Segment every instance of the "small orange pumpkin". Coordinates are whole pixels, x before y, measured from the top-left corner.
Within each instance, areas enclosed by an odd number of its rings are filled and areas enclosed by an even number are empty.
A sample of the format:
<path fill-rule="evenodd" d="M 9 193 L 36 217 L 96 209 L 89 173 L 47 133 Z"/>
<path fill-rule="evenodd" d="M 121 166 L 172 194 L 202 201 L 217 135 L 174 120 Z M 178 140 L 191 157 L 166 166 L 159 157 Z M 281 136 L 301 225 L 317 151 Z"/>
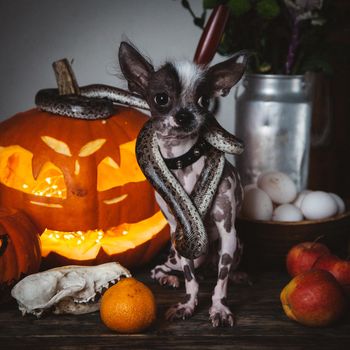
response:
<path fill-rule="evenodd" d="M 10 209 L 0 208 L 0 287 L 1 295 L 4 296 L 15 283 L 23 277 L 32 273 L 38 272 L 41 262 L 40 239 L 37 228 L 27 216 L 21 211 Z"/>
<path fill-rule="evenodd" d="M 137 134 L 148 117 L 134 109 L 119 107 L 114 116 L 101 120 L 82 120 L 48 113 L 35 109 L 20 113 L 0 124 L 0 206 L 21 209 L 33 220 L 40 230 L 43 256 L 49 266 L 62 265 L 72 263 L 91 265 L 115 260 L 128 267 L 145 264 L 150 260 L 169 239 L 167 224 L 156 203 L 153 190 L 138 166 L 135 154 L 135 145 Z"/>

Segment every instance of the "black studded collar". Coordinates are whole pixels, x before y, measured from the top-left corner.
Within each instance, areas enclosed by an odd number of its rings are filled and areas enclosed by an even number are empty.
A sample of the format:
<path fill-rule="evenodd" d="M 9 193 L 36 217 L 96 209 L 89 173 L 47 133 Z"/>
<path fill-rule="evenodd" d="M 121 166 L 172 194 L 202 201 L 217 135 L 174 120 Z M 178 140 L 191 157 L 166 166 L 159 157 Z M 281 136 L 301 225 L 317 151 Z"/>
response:
<path fill-rule="evenodd" d="M 184 154 L 178 157 L 172 158 L 163 158 L 168 168 L 174 170 L 178 169 L 182 169 L 194 163 L 203 155 L 207 152 L 210 146 L 209 145 L 205 140 L 200 138 L 192 147 L 191 149 Z"/>

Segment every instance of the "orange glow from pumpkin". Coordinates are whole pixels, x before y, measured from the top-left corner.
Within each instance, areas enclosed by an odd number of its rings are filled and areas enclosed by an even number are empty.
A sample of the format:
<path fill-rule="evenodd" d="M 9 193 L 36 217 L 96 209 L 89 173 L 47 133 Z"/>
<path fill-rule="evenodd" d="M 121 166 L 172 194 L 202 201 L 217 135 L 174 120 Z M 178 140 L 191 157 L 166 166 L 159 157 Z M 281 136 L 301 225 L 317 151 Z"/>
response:
<path fill-rule="evenodd" d="M 115 187 L 124 185 L 131 182 L 139 182 L 146 181 L 145 177 L 138 165 L 135 155 L 135 151 L 136 139 L 134 140 L 120 145 L 120 156 L 121 162 L 120 166 L 110 157 L 104 158 L 100 163 L 97 168 L 98 177 L 97 180 L 97 191 L 104 191 Z"/>
<path fill-rule="evenodd" d="M 33 154 L 20 146 L 14 145 L 15 146 L 4 147 L 0 149 L 0 182 L 9 187 L 26 193 L 35 195 L 37 196 L 59 198 L 65 199 L 67 195 L 67 189 L 64 181 L 64 177 L 61 170 L 51 162 L 46 162 L 43 166 L 37 179 L 34 179 L 31 171 Z"/>
<path fill-rule="evenodd" d="M 88 260 L 96 258 L 100 250 L 103 249 L 105 253 L 111 256 L 134 248 L 150 240 L 162 230 L 166 226 L 167 222 L 160 211 L 149 218 L 136 223 L 125 223 L 109 229 L 105 231 L 96 229 L 94 230 L 70 232 L 55 231 L 46 229 L 41 236 L 42 257 L 47 257 L 51 251 L 70 259 L 77 260 Z"/>
<path fill-rule="evenodd" d="M 122 253 L 145 243 L 161 232 L 168 223 L 160 211 L 152 216 L 136 223 L 125 223 L 112 227 L 106 231 L 97 229 L 85 231 L 68 232 L 45 229 L 41 236 L 42 256 L 47 257 L 51 251 L 69 259 L 84 261 L 96 258 L 101 249 L 110 256 Z M 5 147 L 0 147 L 0 182 L 6 186 L 22 192 L 40 197 L 50 197 L 62 199 L 67 199 L 67 188 L 63 173 L 56 165 L 49 161 L 43 164 L 36 180 L 33 175 L 32 169 L 33 153 L 18 145 L 12 145 Z M 136 139 L 119 145 L 120 159 L 120 164 L 116 163 L 112 157 L 107 156 L 97 165 L 97 191 L 104 191 L 133 182 L 142 182 L 146 180 L 136 161 L 135 154 L 135 147 Z M 80 169 L 79 158 L 90 156 L 95 153 L 104 145 L 106 139 L 96 139 L 85 144 L 80 150 L 75 161 L 75 174 L 79 175 Z M 48 136 L 42 136 L 41 140 L 55 152 L 67 157 L 74 157 L 68 145 L 62 141 Z M 33 200 L 28 201 L 33 205 L 57 209 L 63 208 L 65 204 L 49 203 Z M 113 205 L 121 202 L 128 197 L 127 193 L 102 201 L 107 205 Z"/>
<path fill-rule="evenodd" d="M 38 196 L 66 199 L 67 195 L 67 189 L 62 171 L 51 162 L 46 162 L 43 166 L 37 179 L 34 179 L 32 172 L 32 162 L 33 154 L 27 150 L 17 145 L 5 147 L 0 147 L 0 182 L 9 187 L 26 193 Z M 119 165 L 109 156 L 104 158 L 97 167 L 97 191 L 103 191 L 133 182 L 142 182 L 146 180 L 136 161 L 135 154 L 135 140 L 120 145 L 120 154 L 121 164 Z M 71 152 L 68 145 L 59 140 L 46 136 L 41 138 L 48 146 L 58 153 L 71 157 Z M 78 157 L 86 157 L 91 155 L 98 151 L 105 144 L 105 139 L 98 139 L 88 143 L 82 147 L 79 153 Z M 75 174 L 78 175 L 80 171 L 79 160 L 75 161 Z"/>
<path fill-rule="evenodd" d="M 17 208 L 26 213 L 38 228 L 37 232 L 44 232 L 42 239 L 43 253 L 47 266 L 55 266 L 80 261 L 91 264 L 114 260 L 124 262 L 126 266 L 140 265 L 149 261 L 169 239 L 166 221 L 160 212 L 154 197 L 154 191 L 139 168 L 135 155 L 135 145 L 138 132 L 149 117 L 133 109 L 120 106 L 116 114 L 105 120 L 86 121 L 52 115 L 34 108 L 1 122 L 0 131 L 0 206 Z M 45 231 L 45 227 L 57 231 Z M 106 231 L 98 231 L 101 227 Z"/>

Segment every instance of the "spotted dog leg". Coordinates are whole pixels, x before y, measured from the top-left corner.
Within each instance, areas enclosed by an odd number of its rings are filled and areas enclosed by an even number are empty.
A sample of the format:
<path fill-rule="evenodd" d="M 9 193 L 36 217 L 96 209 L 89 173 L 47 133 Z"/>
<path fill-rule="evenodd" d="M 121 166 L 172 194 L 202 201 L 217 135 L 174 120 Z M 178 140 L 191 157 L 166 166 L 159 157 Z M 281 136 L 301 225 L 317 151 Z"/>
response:
<path fill-rule="evenodd" d="M 216 284 L 212 298 L 212 305 L 209 311 L 209 315 L 213 326 L 217 327 L 221 325 L 228 325 L 232 327 L 235 322 L 234 317 L 230 309 L 228 308 L 226 299 L 227 295 L 227 288 L 229 272 L 232 264 L 233 258 L 233 251 L 236 244 L 234 234 L 230 233 L 226 233 L 226 237 L 222 237 L 222 242 L 223 248 L 220 253 L 219 268 L 217 284 Z"/>
<path fill-rule="evenodd" d="M 158 282 L 160 284 L 164 286 L 169 286 L 177 289 L 180 285 L 179 279 L 176 275 L 172 274 L 172 271 L 182 271 L 181 265 L 180 258 L 179 254 L 175 250 L 173 246 L 170 249 L 169 255 L 166 262 L 160 265 L 158 265 L 153 269 L 151 271 L 151 278 Z M 160 195 L 156 192 L 155 196 L 157 201 L 159 205 L 162 209 L 163 215 L 166 217 L 170 227 L 170 232 L 172 236 L 176 230 L 177 224 L 174 217 L 167 206 L 165 202 Z"/>
<path fill-rule="evenodd" d="M 235 181 L 235 177 L 227 175 L 220 185 L 214 203 L 212 214 L 213 218 L 218 230 L 221 247 L 219 253 L 218 274 L 218 278 L 212 298 L 212 305 L 209 311 L 209 317 L 214 327 L 223 326 L 233 326 L 235 322 L 234 317 L 226 302 L 229 273 L 233 264 L 237 257 L 234 258 L 236 250 L 238 246 L 236 231 L 234 226 L 235 218 L 236 204 L 239 204 L 241 199 L 241 186 Z"/>
<path fill-rule="evenodd" d="M 164 286 L 169 286 L 177 289 L 180 285 L 179 278 L 175 275 L 171 274 L 172 271 L 181 271 L 181 265 L 180 258 L 177 252 L 176 252 L 172 246 L 167 260 L 164 264 L 158 265 L 153 269 L 151 271 L 151 278 L 155 280 L 160 284 Z"/>
<path fill-rule="evenodd" d="M 236 270 L 239 264 L 243 254 L 243 245 L 240 241 L 238 237 L 237 238 L 237 247 L 234 254 L 233 261 L 229 275 L 229 278 L 233 283 L 243 285 L 247 285 L 252 286 L 253 282 L 249 275 L 246 272 L 242 271 Z"/>
<path fill-rule="evenodd" d="M 174 305 L 167 310 L 166 315 L 166 319 L 172 321 L 176 319 L 186 319 L 192 316 L 194 312 L 194 310 L 198 303 L 198 283 L 195 277 L 194 272 L 194 261 L 181 257 L 181 263 L 184 274 L 185 280 L 186 296 L 184 301 Z"/>

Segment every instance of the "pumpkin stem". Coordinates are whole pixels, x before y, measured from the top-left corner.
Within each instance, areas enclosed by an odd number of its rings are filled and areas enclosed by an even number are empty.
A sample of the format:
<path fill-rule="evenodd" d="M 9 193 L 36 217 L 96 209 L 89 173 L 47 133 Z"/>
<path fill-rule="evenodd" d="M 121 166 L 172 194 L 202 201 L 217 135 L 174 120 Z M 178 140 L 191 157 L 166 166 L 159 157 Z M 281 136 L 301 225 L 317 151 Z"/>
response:
<path fill-rule="evenodd" d="M 0 236 L 0 257 L 5 253 L 8 243 L 8 238 L 9 238 L 7 234 L 5 234 Z"/>
<path fill-rule="evenodd" d="M 55 74 L 59 92 L 59 95 L 66 95 L 73 94 L 80 95 L 80 90 L 74 73 L 70 63 L 66 58 L 56 61 L 52 64 Z"/>

